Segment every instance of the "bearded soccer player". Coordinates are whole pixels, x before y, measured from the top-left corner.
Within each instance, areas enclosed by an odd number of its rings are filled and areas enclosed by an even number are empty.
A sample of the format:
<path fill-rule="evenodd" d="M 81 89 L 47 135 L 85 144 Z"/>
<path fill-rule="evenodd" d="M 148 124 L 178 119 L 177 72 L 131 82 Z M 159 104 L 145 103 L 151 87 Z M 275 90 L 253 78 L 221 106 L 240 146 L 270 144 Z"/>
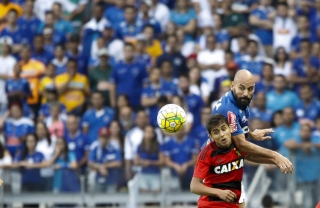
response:
<path fill-rule="evenodd" d="M 249 137 L 252 139 L 260 141 L 267 139 L 271 139 L 271 137 L 266 135 L 274 131 L 271 129 L 257 129 L 251 132 L 248 125 L 249 109 L 249 105 L 253 96 L 255 87 L 254 78 L 252 74 L 247 70 L 239 70 L 236 74 L 234 80 L 231 84 L 231 90 L 221 97 L 220 99 L 213 109 L 211 114 L 216 114 L 216 113 L 224 115 L 228 120 L 231 129 L 232 139 L 233 142 L 240 152 L 257 157 L 261 157 L 272 161 L 272 163 L 278 166 L 283 173 L 292 173 L 293 169 L 293 166 L 291 162 L 280 154 L 274 151 L 260 147 L 245 140 Z M 211 138 L 207 140 L 206 144 L 209 144 L 211 142 Z"/>
<path fill-rule="evenodd" d="M 232 142 L 231 135 L 231 126 L 229 126 L 227 118 L 220 114 L 215 114 L 210 117 L 206 124 L 207 131 L 209 132 L 209 137 L 213 141 L 203 148 L 198 157 L 192 180 L 190 186 L 191 192 L 201 195 L 198 202 L 198 208 L 233 208 L 244 207 L 244 199 L 242 183 L 241 183 L 243 174 L 244 158 L 250 161 L 258 163 L 273 163 L 270 159 L 261 158 L 252 156 L 246 156 L 245 153 L 241 153 Z"/>

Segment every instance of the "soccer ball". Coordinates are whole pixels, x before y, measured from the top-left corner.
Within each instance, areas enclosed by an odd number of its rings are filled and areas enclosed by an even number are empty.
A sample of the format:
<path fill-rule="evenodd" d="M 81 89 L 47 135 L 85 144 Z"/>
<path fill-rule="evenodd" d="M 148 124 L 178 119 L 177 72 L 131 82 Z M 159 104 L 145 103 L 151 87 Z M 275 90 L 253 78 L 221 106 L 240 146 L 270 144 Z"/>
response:
<path fill-rule="evenodd" d="M 174 133 L 179 131 L 184 127 L 186 120 L 186 114 L 184 110 L 179 106 L 174 104 L 167 104 L 160 109 L 157 116 L 157 122 L 160 128 L 164 131 L 170 133 Z"/>

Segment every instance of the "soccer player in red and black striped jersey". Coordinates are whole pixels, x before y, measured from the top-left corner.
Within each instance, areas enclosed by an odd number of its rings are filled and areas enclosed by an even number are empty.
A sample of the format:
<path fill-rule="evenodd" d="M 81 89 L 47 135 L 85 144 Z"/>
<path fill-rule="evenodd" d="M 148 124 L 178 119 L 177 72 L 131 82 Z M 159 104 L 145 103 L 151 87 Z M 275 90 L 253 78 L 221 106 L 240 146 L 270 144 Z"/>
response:
<path fill-rule="evenodd" d="M 273 163 L 269 159 L 257 157 L 247 156 L 239 151 L 232 142 L 231 137 L 231 130 L 227 118 L 220 114 L 216 114 L 211 116 L 207 122 L 206 127 L 212 142 L 203 148 L 198 157 L 190 187 L 191 191 L 196 194 L 201 195 L 198 202 L 198 208 L 233 208 L 244 207 L 244 198 L 242 188 L 242 183 L 241 183 L 243 174 L 244 158 L 253 162 L 260 163 Z"/>

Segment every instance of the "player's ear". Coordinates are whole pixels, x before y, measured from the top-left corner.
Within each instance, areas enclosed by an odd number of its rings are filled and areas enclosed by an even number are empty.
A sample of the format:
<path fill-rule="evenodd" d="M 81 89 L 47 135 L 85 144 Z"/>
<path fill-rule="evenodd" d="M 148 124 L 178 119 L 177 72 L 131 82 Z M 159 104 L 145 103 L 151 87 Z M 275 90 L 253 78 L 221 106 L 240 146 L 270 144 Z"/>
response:
<path fill-rule="evenodd" d="M 234 84 L 235 86 L 234 81 L 232 81 L 230 87 L 231 90 L 235 89 L 234 88 Z"/>

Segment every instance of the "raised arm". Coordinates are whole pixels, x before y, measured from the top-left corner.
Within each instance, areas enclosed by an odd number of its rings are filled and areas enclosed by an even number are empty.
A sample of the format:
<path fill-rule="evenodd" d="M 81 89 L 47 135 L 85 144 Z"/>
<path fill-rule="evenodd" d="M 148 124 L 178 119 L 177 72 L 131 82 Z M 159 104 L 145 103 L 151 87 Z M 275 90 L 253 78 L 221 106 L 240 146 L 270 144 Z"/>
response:
<path fill-rule="evenodd" d="M 240 135 L 232 136 L 232 138 L 233 142 L 240 151 L 252 156 L 265 158 L 269 161 L 278 166 L 283 173 L 292 173 L 293 171 L 293 166 L 291 162 L 280 154 L 274 151 L 260 147 L 250 142 L 246 141 L 244 134 L 238 134 Z"/>

